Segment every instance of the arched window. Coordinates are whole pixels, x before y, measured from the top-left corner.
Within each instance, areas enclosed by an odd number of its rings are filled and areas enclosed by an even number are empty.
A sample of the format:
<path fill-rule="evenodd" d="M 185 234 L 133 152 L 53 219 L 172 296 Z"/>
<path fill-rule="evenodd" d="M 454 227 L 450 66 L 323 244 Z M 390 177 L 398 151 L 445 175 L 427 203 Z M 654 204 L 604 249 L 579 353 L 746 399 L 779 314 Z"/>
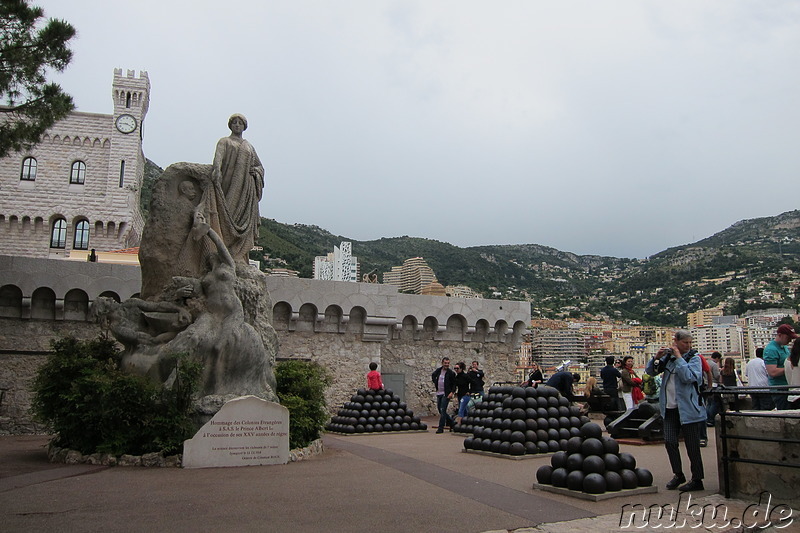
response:
<path fill-rule="evenodd" d="M 61 218 L 55 220 L 52 227 L 50 248 L 65 248 L 66 244 L 66 234 L 67 224 L 65 219 Z"/>
<path fill-rule="evenodd" d="M 84 184 L 85 180 L 86 166 L 83 161 L 74 161 L 71 168 L 70 179 L 70 184 Z"/>
<path fill-rule="evenodd" d="M 20 180 L 27 181 L 34 181 L 36 177 L 37 169 L 37 160 L 32 157 L 27 157 L 22 161 L 22 166 Z"/>
<path fill-rule="evenodd" d="M 77 222 L 75 227 L 74 244 L 73 248 L 80 250 L 88 250 L 89 242 L 89 222 L 85 220 L 81 220 Z"/>

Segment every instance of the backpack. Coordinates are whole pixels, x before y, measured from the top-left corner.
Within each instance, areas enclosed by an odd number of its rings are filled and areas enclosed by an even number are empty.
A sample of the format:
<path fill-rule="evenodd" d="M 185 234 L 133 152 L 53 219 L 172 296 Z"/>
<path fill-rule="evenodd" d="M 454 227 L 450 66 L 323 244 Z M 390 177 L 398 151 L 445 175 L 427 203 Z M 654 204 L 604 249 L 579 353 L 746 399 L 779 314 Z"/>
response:
<path fill-rule="evenodd" d="M 644 374 L 642 377 L 642 391 L 645 396 L 652 396 L 656 395 L 658 391 L 656 383 L 654 377 L 648 374 Z"/>

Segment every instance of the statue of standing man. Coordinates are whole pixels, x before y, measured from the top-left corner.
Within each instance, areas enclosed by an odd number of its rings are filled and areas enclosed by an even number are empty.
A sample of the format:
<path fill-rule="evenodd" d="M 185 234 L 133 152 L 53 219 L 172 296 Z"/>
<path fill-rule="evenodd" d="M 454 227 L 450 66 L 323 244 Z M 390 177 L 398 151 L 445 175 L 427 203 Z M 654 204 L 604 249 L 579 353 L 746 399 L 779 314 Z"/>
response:
<path fill-rule="evenodd" d="M 247 128 L 247 120 L 243 115 L 236 113 L 229 118 L 228 123 L 231 134 L 218 141 L 212 166 L 211 180 L 214 191 L 207 191 L 201 209 L 205 209 L 207 217 L 213 227 L 219 225 L 217 229 L 235 262 L 247 264 L 249 252 L 257 240 L 260 221 L 258 204 L 261 198 L 264 185 L 264 169 L 253 146 L 241 135 Z"/>

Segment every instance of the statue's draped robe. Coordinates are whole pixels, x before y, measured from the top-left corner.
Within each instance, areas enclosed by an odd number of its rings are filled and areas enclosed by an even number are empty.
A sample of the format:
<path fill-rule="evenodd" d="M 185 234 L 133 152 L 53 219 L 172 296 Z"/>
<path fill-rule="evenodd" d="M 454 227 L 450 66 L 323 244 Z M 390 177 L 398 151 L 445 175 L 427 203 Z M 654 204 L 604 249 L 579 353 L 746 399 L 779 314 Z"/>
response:
<path fill-rule="evenodd" d="M 205 205 L 211 226 L 220 234 L 235 261 L 248 263 L 248 254 L 258 237 L 259 219 L 259 210 L 258 203 L 261 198 L 264 184 L 264 170 L 254 148 L 247 140 L 224 137 L 217 144 L 213 167 L 220 170 L 220 179 L 213 183 L 213 189 L 206 192 Z"/>

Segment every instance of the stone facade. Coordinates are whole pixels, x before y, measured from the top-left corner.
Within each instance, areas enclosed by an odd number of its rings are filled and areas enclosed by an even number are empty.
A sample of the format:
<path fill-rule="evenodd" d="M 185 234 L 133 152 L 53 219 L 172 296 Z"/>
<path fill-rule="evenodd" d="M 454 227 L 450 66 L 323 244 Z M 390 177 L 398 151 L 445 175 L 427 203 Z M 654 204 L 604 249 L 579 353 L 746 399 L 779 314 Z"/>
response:
<path fill-rule="evenodd" d="M 318 362 L 330 370 L 335 381 L 326 394 L 329 409 L 333 414 L 359 388 L 364 387 L 369 362 L 376 361 L 383 375 L 397 383 L 395 387 L 415 413 L 422 415 L 436 413 L 430 374 L 445 355 L 454 362 L 478 360 L 486 373 L 486 383 L 512 381 L 520 339 L 530 321 L 529 302 L 469 299 L 401 294 L 393 286 L 269 276 L 266 283 L 273 302 L 273 323 L 280 343 L 278 359 L 299 358 Z M 0 387 L 8 389 L 0 409 L 0 433 L 36 431 L 27 413 L 30 402 L 29 384 L 52 340 L 67 335 L 90 339 L 101 333 L 99 326 L 89 321 L 91 302 L 102 294 L 116 296 L 122 301 L 137 294 L 141 284 L 140 270 L 136 266 L 0 256 Z"/>
<path fill-rule="evenodd" d="M 48 130 L 38 145 L 27 151 L 12 154 L 0 160 L 0 237 L 5 253 L 34 257 L 66 257 L 71 253 L 88 254 L 90 250 L 109 251 L 138 245 L 144 224 L 139 209 L 140 189 L 143 177 L 145 160 L 142 150 L 142 123 L 148 110 L 150 85 L 147 73 L 142 71 L 137 78 L 130 69 L 125 76 L 121 69 L 115 69 L 112 87 L 113 114 L 74 112 Z M 63 247 L 50 245 L 53 226 L 57 220 L 64 220 L 66 233 Z M 135 128 L 125 134 L 114 125 L 121 115 L 131 115 Z M 30 157 L 36 164 L 35 179 L 23 179 L 23 161 Z M 76 249 L 75 234 L 79 223 L 88 224 L 88 242 L 81 242 Z M 85 172 L 73 181 L 72 166 L 83 162 Z"/>

